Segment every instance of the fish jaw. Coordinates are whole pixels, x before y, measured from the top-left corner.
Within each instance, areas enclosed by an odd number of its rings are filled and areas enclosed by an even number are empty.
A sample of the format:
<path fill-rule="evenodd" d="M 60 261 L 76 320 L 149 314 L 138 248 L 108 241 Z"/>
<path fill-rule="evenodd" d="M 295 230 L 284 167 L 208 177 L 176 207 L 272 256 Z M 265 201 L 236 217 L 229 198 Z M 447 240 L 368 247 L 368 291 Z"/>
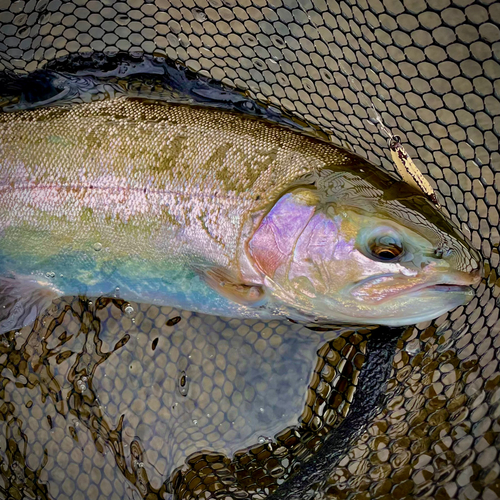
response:
<path fill-rule="evenodd" d="M 382 274 L 371 276 L 356 283 L 345 290 L 345 292 L 354 298 L 372 304 L 381 304 L 392 300 L 396 300 L 401 297 L 408 294 L 421 294 L 433 289 L 445 292 L 462 291 L 468 295 L 470 288 L 479 284 L 481 280 L 481 275 L 479 271 L 474 272 L 470 274 L 458 271 L 440 272 L 428 272 L 424 272 L 415 274 L 417 275 L 409 278 L 405 275 L 403 280 L 401 274 Z"/>
<path fill-rule="evenodd" d="M 375 323 L 390 326 L 406 326 L 418 323 L 432 320 L 458 307 L 466 304 L 471 301 L 475 294 L 471 287 L 456 285 L 436 285 L 409 292 L 400 296 L 387 307 L 383 309 L 384 315 L 380 309 L 376 318 L 364 318 L 359 322 L 371 324 Z"/>
<path fill-rule="evenodd" d="M 355 283 L 344 289 L 336 306 L 339 310 L 351 311 L 350 318 L 360 323 L 377 324 L 392 326 L 404 326 L 435 319 L 455 308 L 466 304 L 471 301 L 475 294 L 473 287 L 477 286 L 481 281 L 481 266 L 471 273 L 467 273 L 449 269 L 445 271 L 433 263 L 412 277 L 389 273 L 375 275 Z"/>

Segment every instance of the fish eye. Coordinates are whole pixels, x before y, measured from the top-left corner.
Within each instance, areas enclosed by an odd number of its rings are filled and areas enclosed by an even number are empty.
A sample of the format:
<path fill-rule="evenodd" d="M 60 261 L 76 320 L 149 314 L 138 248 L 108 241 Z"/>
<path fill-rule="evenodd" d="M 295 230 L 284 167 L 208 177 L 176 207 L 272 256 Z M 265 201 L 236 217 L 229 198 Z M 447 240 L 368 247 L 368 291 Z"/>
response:
<path fill-rule="evenodd" d="M 394 262 L 399 260 L 403 253 L 403 246 L 399 237 L 392 231 L 388 234 L 375 234 L 369 239 L 368 244 L 369 251 L 372 257 L 373 257 L 377 260 L 385 262 Z"/>

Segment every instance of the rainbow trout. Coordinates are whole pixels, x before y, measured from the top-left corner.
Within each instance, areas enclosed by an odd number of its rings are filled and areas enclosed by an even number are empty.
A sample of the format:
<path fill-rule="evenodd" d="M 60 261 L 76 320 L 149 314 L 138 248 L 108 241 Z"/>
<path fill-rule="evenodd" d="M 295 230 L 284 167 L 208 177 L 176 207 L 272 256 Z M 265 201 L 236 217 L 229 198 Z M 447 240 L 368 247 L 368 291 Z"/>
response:
<path fill-rule="evenodd" d="M 69 109 L 49 108 L 0 114 L 0 333 L 29 324 L 57 297 L 63 295 L 112 296 L 118 288 L 122 299 L 226 316 L 267 319 L 281 317 L 310 322 L 404 325 L 432 319 L 472 299 L 471 285 L 479 283 L 481 270 L 479 255 L 422 194 L 388 175 L 361 158 L 327 143 L 279 126 L 226 111 L 128 99 L 119 99 L 77 105 Z"/>

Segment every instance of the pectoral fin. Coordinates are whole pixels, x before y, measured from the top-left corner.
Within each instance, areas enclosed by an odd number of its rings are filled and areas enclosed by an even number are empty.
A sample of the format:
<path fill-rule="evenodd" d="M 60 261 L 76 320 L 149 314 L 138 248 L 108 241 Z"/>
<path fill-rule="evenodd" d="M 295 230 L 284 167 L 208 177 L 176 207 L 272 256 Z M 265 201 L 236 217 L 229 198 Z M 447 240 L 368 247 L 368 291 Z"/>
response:
<path fill-rule="evenodd" d="M 34 322 L 37 316 L 47 309 L 58 294 L 52 290 L 33 280 L 26 278 L 12 278 L 0 277 L 0 334 L 13 330 L 17 330 Z"/>
<path fill-rule="evenodd" d="M 200 277 L 204 280 L 206 284 L 223 296 L 232 301 L 247 306 L 256 306 L 265 299 L 265 293 L 262 285 L 252 285 L 241 283 L 241 281 L 229 271 L 221 268 L 211 268 L 209 269 L 204 269 L 199 272 Z"/>

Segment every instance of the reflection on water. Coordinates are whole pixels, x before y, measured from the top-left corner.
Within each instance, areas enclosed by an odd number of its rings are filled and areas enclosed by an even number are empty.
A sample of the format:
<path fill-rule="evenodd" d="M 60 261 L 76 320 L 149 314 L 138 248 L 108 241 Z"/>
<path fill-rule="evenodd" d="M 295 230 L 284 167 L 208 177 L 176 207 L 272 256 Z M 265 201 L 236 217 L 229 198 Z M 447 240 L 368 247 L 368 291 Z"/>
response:
<path fill-rule="evenodd" d="M 364 358 L 366 340 L 363 335 L 346 329 L 334 332 L 315 332 L 296 324 L 276 321 L 271 322 L 231 320 L 162 308 L 125 303 L 118 299 L 67 299 L 56 301 L 46 316 L 37 319 L 33 327 L 8 334 L 0 345 L 0 492 L 21 498 L 133 498 L 138 496 L 152 498 L 196 498 L 205 492 L 239 498 L 269 493 L 285 480 L 299 462 L 319 448 L 323 436 L 342 421 L 347 412 Z"/>

